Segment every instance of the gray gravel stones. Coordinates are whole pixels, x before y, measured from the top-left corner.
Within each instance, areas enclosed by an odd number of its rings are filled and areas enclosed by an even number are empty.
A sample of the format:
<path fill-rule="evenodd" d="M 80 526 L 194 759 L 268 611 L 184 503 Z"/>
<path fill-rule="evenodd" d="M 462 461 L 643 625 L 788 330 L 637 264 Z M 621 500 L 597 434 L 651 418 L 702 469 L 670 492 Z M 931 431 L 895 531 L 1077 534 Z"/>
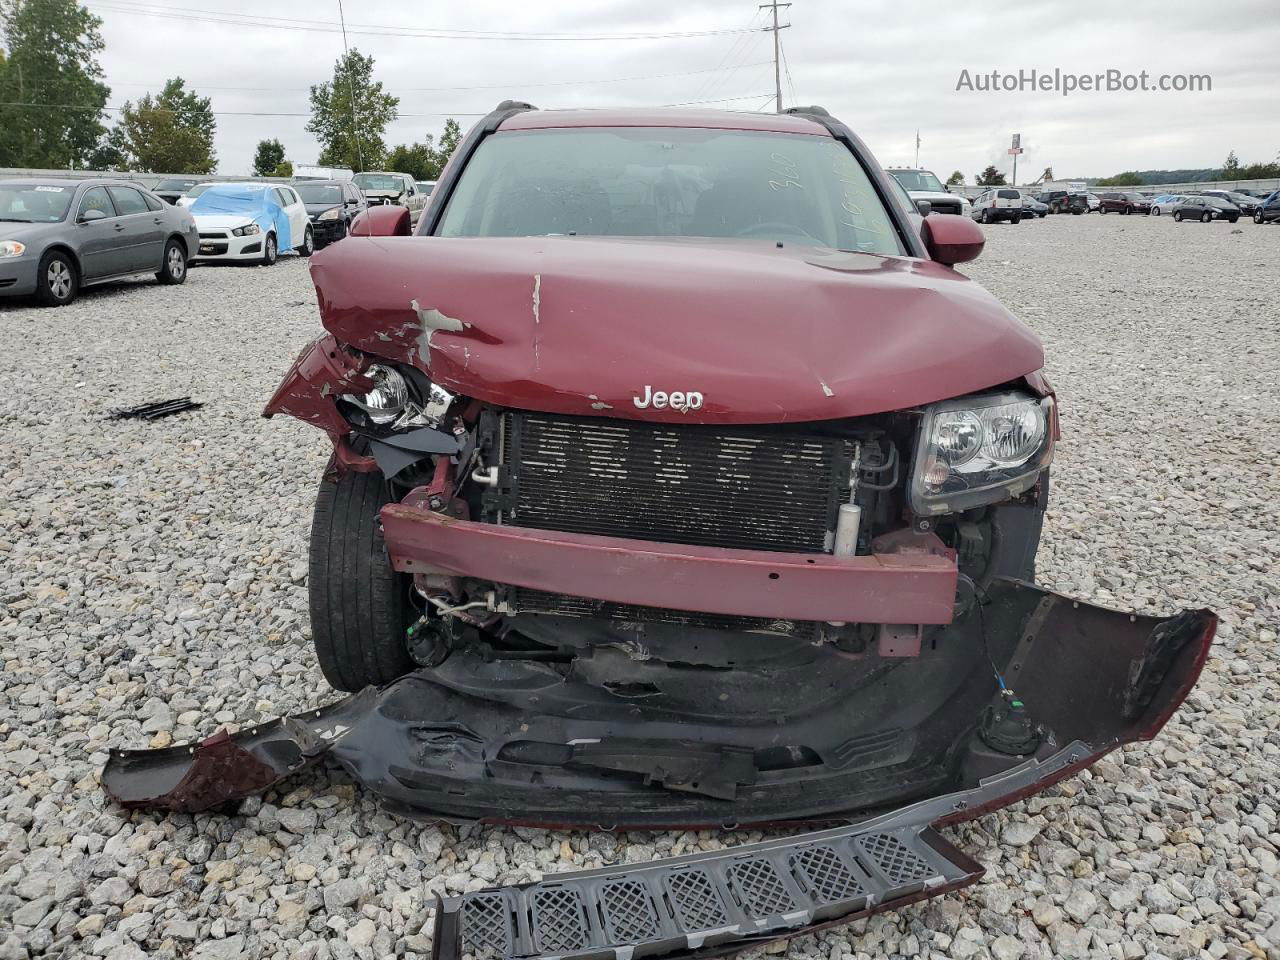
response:
<path fill-rule="evenodd" d="M 197 268 L 182 288 L 136 283 L 87 292 L 73 307 L 51 311 L 0 301 L 0 381 L 22 388 L 0 391 L 0 441 L 13 468 L 0 473 L 0 631 L 5 681 L 0 701 L 0 956 L 315 959 L 426 955 L 432 895 L 741 843 L 760 833 L 563 833 L 531 829 L 433 827 L 391 818 L 335 769 L 317 769 L 230 815 L 167 816 L 113 809 L 95 782 L 108 748 L 177 742 L 329 700 L 306 633 L 305 552 L 313 491 L 328 453 L 322 435 L 292 421 L 257 416 L 293 356 L 319 330 L 306 265 L 291 257 L 270 268 Z M 1064 424 L 1038 575 L 1048 586 L 1107 605 L 1153 612 L 1210 605 L 1224 622 L 1200 686 L 1157 741 L 1124 750 L 1038 797 L 947 832 L 988 871 L 972 890 L 793 941 L 782 953 L 811 958 L 938 957 L 1280 960 L 1280 720 L 1274 646 L 1280 627 L 1280 271 L 1280 228 L 1241 224 L 1241 232 L 1158 219 L 1084 216 L 989 227 L 986 255 L 966 269 L 1043 335 Z M 206 401 L 201 411 L 151 423 L 104 421 L 108 408 L 184 394 Z"/>

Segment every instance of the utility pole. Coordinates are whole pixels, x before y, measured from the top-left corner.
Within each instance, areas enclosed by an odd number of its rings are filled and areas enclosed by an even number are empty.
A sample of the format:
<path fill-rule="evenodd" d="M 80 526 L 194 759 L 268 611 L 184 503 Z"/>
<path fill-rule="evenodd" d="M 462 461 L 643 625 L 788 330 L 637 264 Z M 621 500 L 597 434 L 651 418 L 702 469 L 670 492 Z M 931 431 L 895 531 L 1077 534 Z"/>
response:
<path fill-rule="evenodd" d="M 779 25 L 778 11 L 779 7 L 788 8 L 793 4 L 786 2 L 780 3 L 776 0 L 758 5 L 758 9 L 772 8 L 772 27 L 764 28 L 773 32 L 774 48 L 775 82 L 776 98 L 776 112 L 781 114 L 783 110 L 782 105 L 781 71 L 780 56 L 780 30 L 788 28 L 790 24 Z"/>
<path fill-rule="evenodd" d="M 921 141 L 919 129 L 917 131 L 915 149 L 915 167 L 919 169 L 919 152 Z"/>

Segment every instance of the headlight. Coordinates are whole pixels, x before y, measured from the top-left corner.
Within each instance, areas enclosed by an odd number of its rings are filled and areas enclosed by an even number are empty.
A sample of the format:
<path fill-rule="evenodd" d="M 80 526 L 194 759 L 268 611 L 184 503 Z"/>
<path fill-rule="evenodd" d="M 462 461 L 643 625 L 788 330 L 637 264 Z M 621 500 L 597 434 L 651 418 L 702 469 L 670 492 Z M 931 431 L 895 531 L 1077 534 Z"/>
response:
<path fill-rule="evenodd" d="M 362 409 L 373 423 L 381 425 L 391 423 L 403 413 L 409 398 L 408 386 L 403 376 L 395 370 L 378 364 L 372 364 L 365 372 L 365 376 L 374 380 L 375 386 L 371 391 L 363 395 L 348 394 L 343 395 L 343 399 Z"/>
<path fill-rule="evenodd" d="M 315 219 L 319 221 L 333 221 L 338 219 L 341 212 L 340 208 L 335 207 L 321 212 Z"/>
<path fill-rule="evenodd" d="M 922 421 L 916 450 L 909 494 L 910 508 L 918 515 L 929 516 L 956 512 L 1014 497 L 1033 487 L 1039 474 L 1052 460 L 1053 398 L 1036 399 L 1014 392 L 962 398 L 928 407 Z"/>
<path fill-rule="evenodd" d="M 261 230 L 258 224 L 253 223 L 240 227 L 235 228 L 230 232 L 235 236 L 250 236 L 259 234 Z"/>
<path fill-rule="evenodd" d="M 0 241 L 0 258 L 18 257 L 24 254 L 26 248 L 24 244 L 18 241 L 12 240 Z"/>

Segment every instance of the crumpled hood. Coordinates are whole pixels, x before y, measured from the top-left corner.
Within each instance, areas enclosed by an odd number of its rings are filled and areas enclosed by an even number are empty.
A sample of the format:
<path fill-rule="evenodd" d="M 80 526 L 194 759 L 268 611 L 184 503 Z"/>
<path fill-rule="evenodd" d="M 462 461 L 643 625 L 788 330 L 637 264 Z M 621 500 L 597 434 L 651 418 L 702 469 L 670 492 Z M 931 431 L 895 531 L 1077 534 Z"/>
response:
<path fill-rule="evenodd" d="M 417 364 L 448 389 L 492 403 L 537 411 L 683 422 L 758 423 L 830 419 L 906 408 L 988 388 L 1033 373 L 1044 364 L 1040 341 L 984 290 L 952 269 L 927 260 L 844 253 L 806 246 L 777 247 L 773 240 L 392 237 L 355 239 L 318 253 L 311 264 L 324 326 L 342 342 L 385 358 Z M 685 411 L 636 406 L 648 390 L 703 394 L 702 407 Z"/>

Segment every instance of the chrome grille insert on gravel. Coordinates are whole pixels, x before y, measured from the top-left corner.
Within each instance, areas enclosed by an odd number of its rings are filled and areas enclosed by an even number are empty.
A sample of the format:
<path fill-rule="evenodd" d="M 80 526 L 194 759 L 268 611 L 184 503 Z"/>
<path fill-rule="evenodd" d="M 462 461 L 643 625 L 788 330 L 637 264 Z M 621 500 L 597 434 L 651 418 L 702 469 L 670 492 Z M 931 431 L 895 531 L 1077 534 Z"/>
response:
<path fill-rule="evenodd" d="M 893 908 L 924 889 L 935 893 L 972 883 L 982 870 L 921 823 L 888 828 L 882 820 L 876 827 L 850 827 L 662 861 L 563 875 L 541 883 L 472 893 L 441 902 L 437 908 L 434 960 L 458 960 L 486 949 L 506 960 L 632 960 L 636 957 L 687 957 L 699 951 L 731 952 L 735 941 L 792 936 L 814 925 Z"/>

